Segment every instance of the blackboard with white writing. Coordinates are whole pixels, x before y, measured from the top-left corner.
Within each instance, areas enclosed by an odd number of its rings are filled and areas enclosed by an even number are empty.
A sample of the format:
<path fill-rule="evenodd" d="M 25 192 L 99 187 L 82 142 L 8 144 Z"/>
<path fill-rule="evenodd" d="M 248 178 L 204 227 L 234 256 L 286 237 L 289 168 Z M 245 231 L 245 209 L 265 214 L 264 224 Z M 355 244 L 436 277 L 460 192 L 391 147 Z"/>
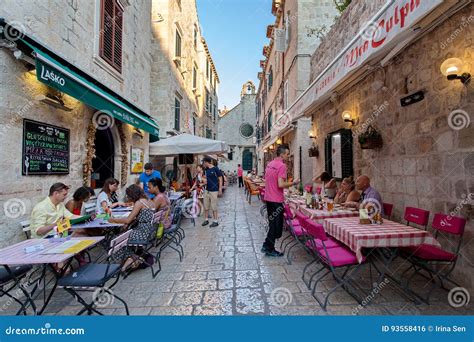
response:
<path fill-rule="evenodd" d="M 67 129 L 35 121 L 23 119 L 23 140 L 22 163 L 22 175 L 40 175 L 65 174 L 69 174 L 70 148 L 70 131 Z"/>

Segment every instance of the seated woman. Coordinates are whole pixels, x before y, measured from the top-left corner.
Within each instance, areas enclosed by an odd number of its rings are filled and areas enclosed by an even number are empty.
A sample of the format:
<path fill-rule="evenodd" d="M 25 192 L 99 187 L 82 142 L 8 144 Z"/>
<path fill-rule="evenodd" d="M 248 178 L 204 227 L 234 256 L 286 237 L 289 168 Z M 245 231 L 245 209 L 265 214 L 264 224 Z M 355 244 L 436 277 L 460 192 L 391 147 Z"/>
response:
<path fill-rule="evenodd" d="M 96 207 L 97 213 L 101 214 L 110 212 L 110 209 L 119 206 L 126 206 L 125 202 L 119 202 L 121 201 L 114 202 L 114 195 L 118 189 L 119 181 L 113 178 L 108 178 L 105 182 L 103 187 L 97 198 L 97 203 Z"/>
<path fill-rule="evenodd" d="M 149 192 L 155 196 L 153 200 L 155 207 L 156 212 L 163 211 L 162 222 L 165 229 L 169 228 L 171 225 L 171 212 L 170 214 L 171 203 L 165 193 L 166 189 L 163 185 L 161 179 L 157 178 L 152 178 L 148 183 Z"/>
<path fill-rule="evenodd" d="M 129 243 L 144 245 L 152 241 L 155 237 L 156 228 L 153 222 L 153 218 L 155 210 L 155 205 L 153 201 L 148 198 L 144 191 L 140 186 L 133 184 L 126 189 L 126 195 L 128 200 L 134 202 L 133 210 L 128 217 L 122 218 L 111 218 L 107 221 L 114 223 L 124 224 L 124 226 L 133 229 L 129 237 Z M 139 257 L 143 256 L 143 250 L 132 247 L 127 247 L 126 256 L 127 259 L 122 268 L 124 270 L 135 269 L 144 261 Z"/>
<path fill-rule="evenodd" d="M 355 190 L 355 182 L 352 176 L 343 179 L 340 187 L 334 199 L 334 203 L 339 204 L 343 204 L 347 202 L 358 202 L 360 197 L 360 196 L 359 192 Z"/>
<path fill-rule="evenodd" d="M 69 211 L 75 215 L 81 215 L 82 211 L 82 207 L 84 203 L 89 201 L 91 195 L 88 188 L 86 187 L 80 187 L 74 192 L 73 197 L 73 198 L 66 203 L 66 207 Z"/>
<path fill-rule="evenodd" d="M 321 196 L 325 196 L 329 198 L 334 198 L 336 194 L 337 188 L 336 178 L 331 178 L 331 177 L 328 172 L 324 171 L 319 176 L 314 179 L 313 180 L 314 183 L 320 183 L 321 185 Z M 313 186 L 313 191 L 315 191 L 316 187 L 317 186 Z"/>

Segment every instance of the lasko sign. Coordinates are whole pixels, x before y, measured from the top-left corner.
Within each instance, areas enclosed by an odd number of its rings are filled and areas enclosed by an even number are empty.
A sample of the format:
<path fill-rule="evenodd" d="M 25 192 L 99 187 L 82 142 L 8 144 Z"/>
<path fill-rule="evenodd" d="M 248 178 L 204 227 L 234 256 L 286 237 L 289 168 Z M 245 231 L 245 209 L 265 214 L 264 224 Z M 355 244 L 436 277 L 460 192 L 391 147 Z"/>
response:
<path fill-rule="evenodd" d="M 373 18 L 367 25 L 365 30 L 358 35 L 358 39 L 351 44 L 351 46 L 346 49 L 346 53 L 340 56 L 332 66 L 317 78 L 296 102 L 289 108 L 288 113 L 293 120 L 303 115 L 303 112 L 311 105 L 336 86 L 341 80 L 375 55 L 382 52 L 389 42 L 395 41 L 397 37 L 442 3 L 442 0 L 399 0 L 393 2 L 381 15 Z"/>
<path fill-rule="evenodd" d="M 44 65 L 41 65 L 41 72 L 40 77 L 42 80 L 49 81 L 53 82 L 59 84 L 57 85 L 65 86 L 66 83 L 64 78 L 57 74 L 52 70 L 50 70 L 46 69 Z"/>

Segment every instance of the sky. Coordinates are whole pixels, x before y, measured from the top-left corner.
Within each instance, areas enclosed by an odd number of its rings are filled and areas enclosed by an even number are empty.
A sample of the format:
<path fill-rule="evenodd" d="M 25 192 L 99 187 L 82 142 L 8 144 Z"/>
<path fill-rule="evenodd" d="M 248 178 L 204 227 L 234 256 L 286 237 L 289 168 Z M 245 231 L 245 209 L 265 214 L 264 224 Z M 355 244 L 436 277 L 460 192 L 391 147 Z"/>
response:
<path fill-rule="evenodd" d="M 242 85 L 249 80 L 253 81 L 258 88 L 257 74 L 260 70 L 259 61 L 264 58 L 262 51 L 263 46 L 269 42 L 266 36 L 266 26 L 274 23 L 275 18 L 271 13 L 271 0 L 197 0 L 198 12 L 203 36 L 206 40 L 220 80 L 219 91 L 219 108 L 221 109 L 225 106 L 230 109 L 239 103 Z"/>

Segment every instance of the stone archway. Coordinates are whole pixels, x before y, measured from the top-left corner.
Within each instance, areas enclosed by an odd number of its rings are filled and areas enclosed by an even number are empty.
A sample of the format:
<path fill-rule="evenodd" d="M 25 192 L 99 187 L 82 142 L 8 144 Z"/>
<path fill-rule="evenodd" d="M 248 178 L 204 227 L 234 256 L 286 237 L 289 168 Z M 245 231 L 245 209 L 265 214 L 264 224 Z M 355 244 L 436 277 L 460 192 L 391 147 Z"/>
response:
<path fill-rule="evenodd" d="M 110 125 L 107 129 L 113 142 L 112 146 L 113 160 L 111 161 L 113 165 L 113 172 L 110 176 L 120 180 L 121 185 L 124 186 L 127 184 L 128 168 L 128 152 L 127 139 L 124 126 L 120 121 L 112 120 Z M 91 186 L 91 178 L 94 171 L 93 166 L 96 155 L 96 142 L 98 126 L 96 122 L 95 113 L 92 117 L 87 130 L 86 147 L 86 157 L 83 166 L 83 184 L 86 186 Z M 105 129 L 102 127 L 98 129 Z"/>

